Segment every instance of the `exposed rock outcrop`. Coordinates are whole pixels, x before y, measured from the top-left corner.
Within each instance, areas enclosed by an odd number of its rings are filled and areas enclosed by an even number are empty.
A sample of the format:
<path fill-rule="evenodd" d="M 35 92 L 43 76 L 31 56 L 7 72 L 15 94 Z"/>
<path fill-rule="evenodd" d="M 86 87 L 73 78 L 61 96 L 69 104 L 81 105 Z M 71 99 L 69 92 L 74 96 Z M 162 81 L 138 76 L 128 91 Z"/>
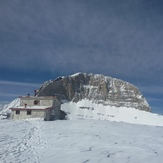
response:
<path fill-rule="evenodd" d="M 114 78 L 98 74 L 96 74 L 79 73 L 66 77 L 60 77 L 55 80 L 51 80 L 46 82 L 41 86 L 37 92 L 37 96 L 49 96 L 58 95 L 60 96 L 62 100 L 66 100 L 70 101 L 77 102 L 83 99 L 86 99 L 91 100 L 95 103 L 112 106 L 121 107 L 130 107 L 138 109 L 147 111 L 151 111 L 149 105 L 146 100 L 138 89 L 133 85 L 127 82 Z"/>

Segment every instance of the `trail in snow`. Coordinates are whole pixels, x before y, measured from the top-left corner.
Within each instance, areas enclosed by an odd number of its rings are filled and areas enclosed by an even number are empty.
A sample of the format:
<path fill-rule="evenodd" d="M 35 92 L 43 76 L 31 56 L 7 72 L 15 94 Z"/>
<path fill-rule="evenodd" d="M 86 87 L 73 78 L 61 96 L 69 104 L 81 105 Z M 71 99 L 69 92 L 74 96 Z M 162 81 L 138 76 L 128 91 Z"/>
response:
<path fill-rule="evenodd" d="M 105 121 L 91 120 L 79 120 L 59 121 L 47 122 L 39 120 L 11 121 L 7 120 L 0 120 L 0 160 L 5 163 L 17 163 L 21 162 L 26 163 L 30 162 L 41 163 L 59 163 L 63 162 L 80 163 L 106 163 L 111 162 L 120 163 L 136 163 L 141 162 L 146 163 L 162 163 L 163 159 L 162 155 L 163 151 L 162 147 L 163 141 L 163 127 L 146 126 L 121 123 Z"/>
<path fill-rule="evenodd" d="M 46 148 L 45 147 L 46 142 L 43 143 L 40 141 L 44 140 L 41 138 L 41 131 L 42 133 L 41 126 L 39 125 L 35 125 L 38 124 L 34 121 L 33 120 L 31 121 L 25 120 L 27 121 L 21 121 L 17 122 L 9 121 L 2 121 L 1 120 L 2 124 L 0 124 L 1 131 L 0 136 L 0 147 L 1 145 L 0 152 L 0 158 L 4 163 L 13 162 L 33 162 L 33 158 L 35 161 L 35 162 L 39 162 L 38 158 L 39 156 L 39 154 L 37 154 L 38 151 L 41 152 L 41 149 L 37 151 L 36 148 L 42 143 L 42 148 Z"/>

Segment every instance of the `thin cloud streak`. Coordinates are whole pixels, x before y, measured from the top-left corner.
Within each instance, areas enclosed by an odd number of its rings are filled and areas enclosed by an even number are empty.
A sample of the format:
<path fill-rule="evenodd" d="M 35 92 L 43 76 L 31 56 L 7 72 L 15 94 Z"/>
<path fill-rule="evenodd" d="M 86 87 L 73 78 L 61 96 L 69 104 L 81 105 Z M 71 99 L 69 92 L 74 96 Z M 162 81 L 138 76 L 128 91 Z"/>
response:
<path fill-rule="evenodd" d="M 16 94 L 8 93 L 0 93 L 0 97 L 16 97 L 20 96 L 20 94 Z"/>
<path fill-rule="evenodd" d="M 15 86 L 19 86 L 32 87 L 38 87 L 42 84 L 32 83 L 28 83 L 18 82 L 8 81 L 4 81 L 0 80 L 0 84 L 3 85 Z"/>
<path fill-rule="evenodd" d="M 163 87 L 161 86 L 141 86 L 140 88 L 142 92 L 146 93 L 147 94 L 162 94 L 163 96 Z"/>
<path fill-rule="evenodd" d="M 151 102 L 163 102 L 162 98 L 158 99 L 160 98 L 148 97 L 148 101 Z"/>

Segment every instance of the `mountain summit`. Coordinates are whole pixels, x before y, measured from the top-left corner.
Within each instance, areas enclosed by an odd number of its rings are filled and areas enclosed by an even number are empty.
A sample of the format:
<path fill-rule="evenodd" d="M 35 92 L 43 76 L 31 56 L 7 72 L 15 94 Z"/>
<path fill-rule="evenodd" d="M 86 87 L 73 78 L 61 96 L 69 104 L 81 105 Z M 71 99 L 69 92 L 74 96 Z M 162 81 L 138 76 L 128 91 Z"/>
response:
<path fill-rule="evenodd" d="M 137 124 L 149 125 L 156 126 L 163 126 L 163 116 L 156 114 L 150 112 L 150 108 L 146 100 L 138 89 L 133 85 L 127 82 L 118 79 L 98 74 L 94 74 L 78 73 L 73 75 L 65 77 L 58 77 L 57 79 L 53 80 L 46 81 L 35 93 L 36 96 L 56 96 L 54 95 L 60 96 L 61 102 L 62 100 L 61 110 L 66 113 L 66 119 L 74 120 L 77 119 L 82 119 L 103 120 L 121 122 Z M 5 110 L 1 111 L 7 112 L 11 106 L 16 105 L 19 101 L 19 99 L 16 99 L 8 105 Z"/>
<path fill-rule="evenodd" d="M 96 104 L 101 104 L 105 106 L 124 107 L 129 108 L 133 108 L 146 111 L 151 111 L 148 103 L 139 90 L 133 85 L 127 82 L 123 81 L 122 80 L 99 74 L 95 74 L 77 73 L 70 76 L 64 77 L 58 77 L 57 79 L 53 80 L 46 81 L 38 90 L 37 92 L 37 96 L 50 96 L 59 95 L 63 101 L 64 100 L 76 103 L 82 100 L 89 100 Z"/>

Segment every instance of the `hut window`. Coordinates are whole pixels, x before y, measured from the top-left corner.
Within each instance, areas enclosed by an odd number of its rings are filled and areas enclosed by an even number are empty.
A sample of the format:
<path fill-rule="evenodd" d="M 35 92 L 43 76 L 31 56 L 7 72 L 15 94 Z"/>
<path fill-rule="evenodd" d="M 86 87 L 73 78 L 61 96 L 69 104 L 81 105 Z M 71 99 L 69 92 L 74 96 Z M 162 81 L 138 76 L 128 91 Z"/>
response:
<path fill-rule="evenodd" d="M 36 105 L 40 102 L 38 100 L 34 100 L 34 105 Z"/>
<path fill-rule="evenodd" d="M 16 110 L 16 114 L 20 114 L 20 110 Z"/>
<path fill-rule="evenodd" d="M 27 110 L 27 115 L 31 115 L 32 111 L 31 110 Z"/>

